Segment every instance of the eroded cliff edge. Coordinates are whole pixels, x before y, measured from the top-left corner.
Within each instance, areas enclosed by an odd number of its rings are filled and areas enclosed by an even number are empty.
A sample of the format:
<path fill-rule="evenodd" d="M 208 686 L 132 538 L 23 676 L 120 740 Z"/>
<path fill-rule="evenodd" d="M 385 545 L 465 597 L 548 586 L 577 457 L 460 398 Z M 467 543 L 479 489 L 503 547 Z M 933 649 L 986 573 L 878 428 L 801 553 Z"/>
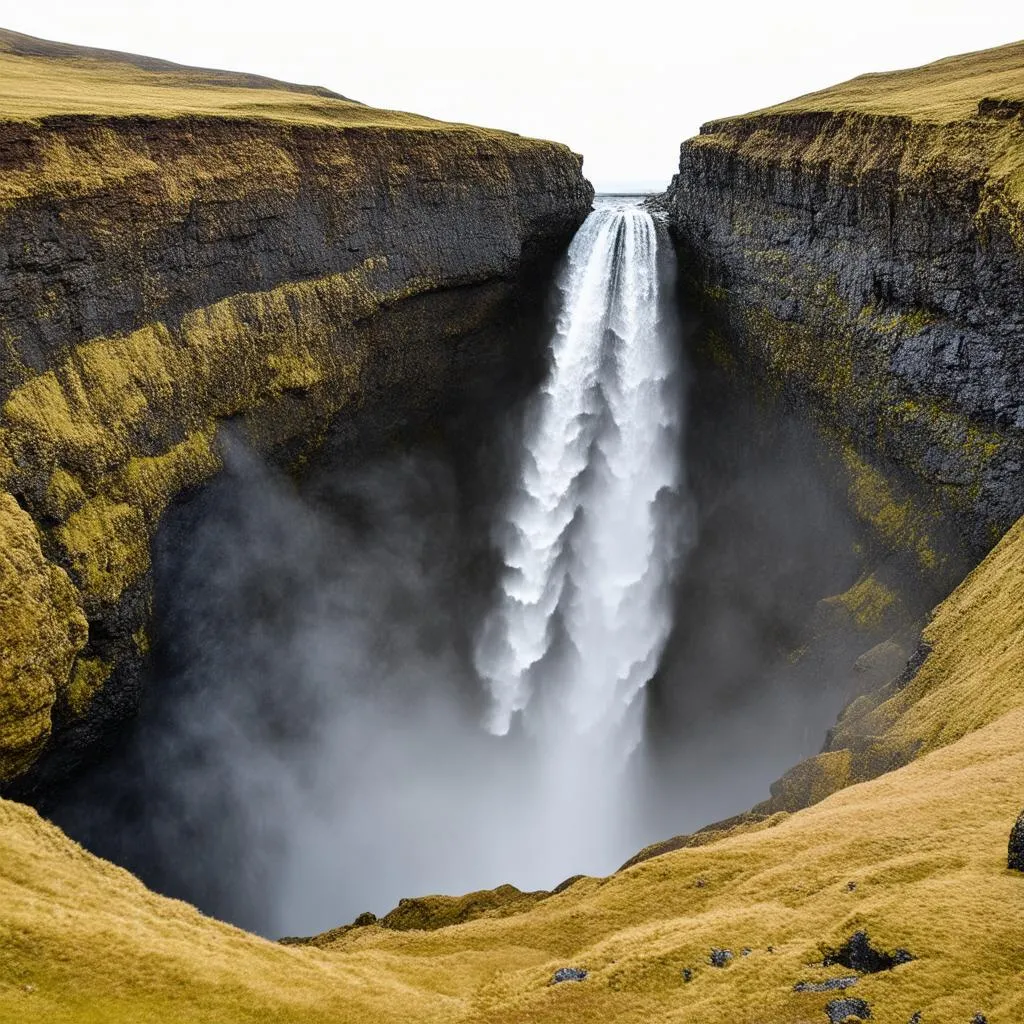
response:
<path fill-rule="evenodd" d="M 696 357 L 720 376 L 744 382 L 772 399 L 772 409 L 792 407 L 815 422 L 841 469 L 851 508 L 871 537 L 863 578 L 836 602 L 871 605 L 883 596 L 876 568 L 900 565 L 902 585 L 937 602 L 1024 513 L 1024 44 L 1019 43 L 901 72 L 869 75 L 769 109 L 709 123 L 681 146 L 680 169 L 663 200 L 684 270 L 684 300 L 700 317 Z M 886 684 L 850 703 L 818 756 L 800 764 L 772 787 L 772 798 L 744 820 L 799 808 L 914 759 L 930 740 L 919 733 L 891 743 L 885 733 L 931 690 L 918 670 L 928 653 L 928 631 L 906 670 L 893 669 Z"/>
<path fill-rule="evenodd" d="M 329 435 L 382 416 L 390 422 L 427 418 L 452 399 L 462 379 L 514 355 L 515 324 L 539 303 L 535 288 L 589 209 L 593 193 L 576 154 L 558 144 L 366 107 L 318 90 L 170 66 L 86 51 L 52 54 L 38 41 L 0 34 L 0 588 L 0 785 L 21 793 L 36 783 L 42 753 L 53 772 L 64 772 L 114 722 L 134 712 L 148 640 L 151 538 L 169 502 L 219 472 L 224 426 L 286 465 L 302 459 Z"/>
<path fill-rule="evenodd" d="M 688 284 L 709 318 L 706 346 L 712 357 L 752 368 L 792 401 L 809 408 L 845 450 L 849 468 L 880 528 L 916 549 L 925 570 L 941 555 L 932 535 L 949 526 L 977 560 L 1024 511 L 1024 169 L 1024 44 L 1019 43 L 902 72 L 867 76 L 760 112 L 708 123 L 681 147 L 680 168 L 667 197 L 673 231 L 692 277 Z M 880 471 L 894 494 L 883 503 L 869 477 Z"/>

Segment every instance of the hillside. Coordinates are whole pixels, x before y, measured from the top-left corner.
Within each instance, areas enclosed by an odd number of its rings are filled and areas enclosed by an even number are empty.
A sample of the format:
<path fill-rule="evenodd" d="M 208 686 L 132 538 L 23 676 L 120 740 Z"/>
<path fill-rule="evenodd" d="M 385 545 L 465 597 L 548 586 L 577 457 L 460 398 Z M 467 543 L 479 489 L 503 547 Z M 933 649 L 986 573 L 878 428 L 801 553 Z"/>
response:
<path fill-rule="evenodd" d="M 843 995 L 866 1000 L 876 1021 L 903 1024 L 918 1010 L 924 1021 L 967 1022 L 979 1011 L 993 1024 L 1014 1024 L 1024 1013 L 1022 970 L 1024 875 L 1006 869 L 1007 839 L 1020 806 L 1024 769 L 1024 687 L 1024 522 L 1020 523 L 938 611 L 927 633 L 934 648 L 915 686 L 891 710 L 885 735 L 895 741 L 920 740 L 923 755 L 895 773 L 849 788 L 813 807 L 696 849 L 671 852 L 604 880 L 584 879 L 515 917 L 492 916 L 434 931 L 392 931 L 376 925 L 351 930 L 319 947 L 276 946 L 204 918 L 187 906 L 155 896 L 124 872 L 81 851 L 27 808 L 5 802 L 0 840 L 0 1021 L 59 1021 L 282 1021 L 670 1021 L 733 1024 L 736 1020 L 825 1021 L 824 1006 L 837 992 L 794 992 L 797 982 L 859 976 Z M 915 959 L 878 974 L 821 965 L 824 948 L 838 948 L 859 929 L 881 950 L 906 949 Z M 577 965 L 591 972 L 583 983 L 548 984 L 555 969 Z M 707 962 L 713 946 L 735 953 L 724 969 Z"/>

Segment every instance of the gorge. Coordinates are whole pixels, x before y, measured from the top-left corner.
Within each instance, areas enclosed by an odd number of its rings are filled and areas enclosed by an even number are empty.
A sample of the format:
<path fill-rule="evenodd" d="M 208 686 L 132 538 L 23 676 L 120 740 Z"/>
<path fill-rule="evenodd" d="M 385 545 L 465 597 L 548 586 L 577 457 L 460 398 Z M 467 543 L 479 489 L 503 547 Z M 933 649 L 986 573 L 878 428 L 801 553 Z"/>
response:
<path fill-rule="evenodd" d="M 856 991 L 878 1020 L 1019 1021 L 1020 875 L 1007 868 L 1006 842 L 1020 809 L 1024 587 L 1021 382 L 1024 43 L 847 84 L 762 112 L 712 123 L 682 146 L 679 172 L 663 197 L 596 197 L 566 146 L 366 107 L 322 90 L 2 35 L 0 71 L 34 88 L 2 93 L 4 273 L 0 286 L 0 793 L 0 1020 L 226 1020 L 831 1020 L 832 954 L 862 931 L 891 958 L 887 971 L 857 971 Z M 580 984 L 548 984 L 568 968 Z"/>

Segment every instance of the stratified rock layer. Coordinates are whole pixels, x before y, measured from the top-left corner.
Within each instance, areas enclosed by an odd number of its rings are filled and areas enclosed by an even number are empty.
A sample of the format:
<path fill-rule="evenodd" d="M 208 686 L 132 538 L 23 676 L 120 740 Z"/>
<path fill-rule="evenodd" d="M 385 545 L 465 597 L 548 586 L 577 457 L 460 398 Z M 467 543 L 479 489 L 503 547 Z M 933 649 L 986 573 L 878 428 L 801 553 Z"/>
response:
<path fill-rule="evenodd" d="M 115 56 L 86 53 L 77 61 L 40 56 L 19 37 L 0 33 L 0 154 L 0 529 L 11 534 L 0 601 L 20 611 L 2 622 L 3 674 L 0 678 L 0 784 L 26 771 L 48 743 L 51 774 L 72 770 L 79 755 L 137 707 L 149 612 L 149 542 L 169 502 L 218 473 L 223 424 L 272 458 L 292 464 L 333 433 L 355 438 L 366 421 L 382 429 L 427 419 L 457 399 L 466 378 L 501 374 L 524 343 L 515 326 L 540 302 L 535 288 L 590 207 L 592 192 L 577 156 L 561 145 L 368 108 L 326 94 L 183 69 L 148 71 Z"/>
<path fill-rule="evenodd" d="M 1024 255 L 1024 43 L 904 72 L 870 76 L 762 112 L 709 123 L 681 148 L 680 168 L 667 197 L 670 218 L 693 288 L 710 319 L 707 353 L 721 364 L 752 368 L 794 403 L 811 408 L 842 449 L 851 472 L 854 506 L 894 545 L 914 552 L 925 571 L 939 569 L 951 535 L 977 560 L 1024 510 Z"/>

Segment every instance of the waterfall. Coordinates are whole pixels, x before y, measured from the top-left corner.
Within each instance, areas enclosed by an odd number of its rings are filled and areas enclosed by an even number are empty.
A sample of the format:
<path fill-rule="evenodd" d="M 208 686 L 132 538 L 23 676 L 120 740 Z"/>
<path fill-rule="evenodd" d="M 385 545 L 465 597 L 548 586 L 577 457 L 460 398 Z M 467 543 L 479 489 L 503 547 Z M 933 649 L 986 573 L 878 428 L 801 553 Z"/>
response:
<path fill-rule="evenodd" d="M 490 692 L 489 730 L 501 736 L 509 731 L 518 716 L 527 732 L 549 740 L 568 753 L 585 741 L 607 756 L 613 741 L 621 760 L 639 741 L 644 690 L 656 669 L 672 623 L 669 590 L 675 557 L 669 513 L 681 482 L 679 428 L 682 412 L 674 338 L 663 322 L 659 300 L 658 233 L 651 216 L 640 208 L 619 206 L 594 209 L 573 240 L 560 282 L 561 305 L 550 347 L 548 377 L 528 411 L 520 458 L 520 479 L 500 524 L 498 541 L 505 563 L 496 604 L 486 620 L 476 648 L 476 668 Z"/>

